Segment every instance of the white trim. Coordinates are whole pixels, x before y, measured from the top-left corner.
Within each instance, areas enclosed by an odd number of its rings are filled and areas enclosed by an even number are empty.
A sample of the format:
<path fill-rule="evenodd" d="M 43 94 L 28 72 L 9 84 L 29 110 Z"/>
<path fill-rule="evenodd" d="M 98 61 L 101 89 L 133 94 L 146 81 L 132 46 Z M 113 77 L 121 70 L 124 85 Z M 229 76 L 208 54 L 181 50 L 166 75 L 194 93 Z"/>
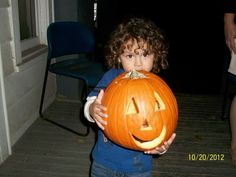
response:
<path fill-rule="evenodd" d="M 10 22 L 11 29 L 13 36 L 13 41 L 11 43 L 13 47 L 12 46 L 13 52 L 12 50 L 14 66 L 16 67 L 21 62 L 21 49 L 20 34 L 19 21 L 18 16 L 19 18 L 18 9 L 18 1 L 16 0 L 11 0 L 10 3 L 9 13 L 11 16 L 11 18 L 9 18 Z"/>
<path fill-rule="evenodd" d="M 1 52 L 1 45 L 0 47 L 0 104 L 1 108 L 3 111 L 3 113 L 0 113 L 0 116 L 3 118 L 0 118 L 0 126 L 1 124 L 0 131 L 0 139 L 0 164 L 12 153 L 11 148 L 10 140 L 9 129 L 8 118 L 6 101 L 5 94 L 5 89 L 4 78 L 2 61 Z"/>
<path fill-rule="evenodd" d="M 36 22 L 38 25 L 38 34 L 40 42 L 40 44 L 47 44 L 47 37 L 46 32 L 47 34 L 47 28 L 50 22 L 50 1 L 53 1 L 51 0 L 39 0 L 41 1 L 36 1 L 36 6 L 38 6 L 37 11 L 37 18 Z"/>
<path fill-rule="evenodd" d="M 15 66 L 15 70 L 16 72 L 20 72 L 32 67 L 34 65 L 37 63 L 42 61 L 46 59 L 47 56 L 46 56 L 46 52 L 43 51 L 47 48 L 44 48 L 40 49 L 31 53 L 25 57 L 26 60 L 28 56 L 29 58 L 32 54 L 32 56 L 35 54 L 40 53 L 37 56 L 30 60 L 26 62 L 25 63 L 18 66 Z M 44 57 L 41 56 L 45 55 Z M 40 52 L 42 51 L 43 53 Z"/>
<path fill-rule="evenodd" d="M 50 0 L 49 3 L 49 10 L 50 8 L 49 13 L 50 11 L 49 18 L 50 16 L 49 20 L 50 18 L 52 23 L 53 22 L 55 21 L 55 17 L 54 13 L 55 11 L 54 6 L 55 8 L 54 4 L 54 0 Z"/>

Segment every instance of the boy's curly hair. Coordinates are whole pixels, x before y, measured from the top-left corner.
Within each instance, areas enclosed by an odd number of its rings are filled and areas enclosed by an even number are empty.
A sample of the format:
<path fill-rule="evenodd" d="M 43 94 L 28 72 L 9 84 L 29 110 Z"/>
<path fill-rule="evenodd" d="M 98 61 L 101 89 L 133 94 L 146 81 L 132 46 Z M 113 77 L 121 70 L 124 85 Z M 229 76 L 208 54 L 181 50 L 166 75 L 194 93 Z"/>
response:
<path fill-rule="evenodd" d="M 119 25 L 118 26 L 115 31 L 111 34 L 110 39 L 105 47 L 105 56 L 107 63 L 108 67 L 119 68 L 120 68 L 120 65 L 118 61 L 119 56 L 123 53 L 125 48 L 125 44 L 130 40 L 136 40 L 138 44 L 143 41 L 145 43 L 147 43 L 147 50 L 151 53 L 153 53 L 155 58 L 153 67 L 152 72 L 157 73 L 162 69 L 163 69 L 167 68 L 168 64 L 167 60 L 168 50 L 168 46 L 162 33 L 160 29 L 151 21 L 146 19 L 140 18 L 132 18 L 130 19 L 125 21 Z"/>

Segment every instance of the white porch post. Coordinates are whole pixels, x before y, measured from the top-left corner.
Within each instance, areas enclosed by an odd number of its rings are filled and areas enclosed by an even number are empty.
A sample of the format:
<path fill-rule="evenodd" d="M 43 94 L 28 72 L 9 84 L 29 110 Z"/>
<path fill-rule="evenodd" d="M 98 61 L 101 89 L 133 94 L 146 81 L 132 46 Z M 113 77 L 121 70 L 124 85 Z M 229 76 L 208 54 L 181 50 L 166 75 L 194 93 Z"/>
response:
<path fill-rule="evenodd" d="M 0 47 L 0 165 L 11 153 L 11 149 L 9 133 L 8 119 L 7 112 L 5 95 L 4 80 L 3 70 L 2 61 L 1 48 L 1 44 Z"/>

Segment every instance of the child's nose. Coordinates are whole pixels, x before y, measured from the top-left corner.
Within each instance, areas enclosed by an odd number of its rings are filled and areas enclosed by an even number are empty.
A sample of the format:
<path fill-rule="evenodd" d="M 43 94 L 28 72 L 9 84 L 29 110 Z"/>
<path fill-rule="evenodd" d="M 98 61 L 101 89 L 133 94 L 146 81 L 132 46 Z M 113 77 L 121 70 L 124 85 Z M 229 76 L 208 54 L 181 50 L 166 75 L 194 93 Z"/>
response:
<path fill-rule="evenodd" d="M 141 57 L 139 56 L 137 56 L 135 60 L 135 66 L 140 66 L 142 62 L 141 61 Z"/>

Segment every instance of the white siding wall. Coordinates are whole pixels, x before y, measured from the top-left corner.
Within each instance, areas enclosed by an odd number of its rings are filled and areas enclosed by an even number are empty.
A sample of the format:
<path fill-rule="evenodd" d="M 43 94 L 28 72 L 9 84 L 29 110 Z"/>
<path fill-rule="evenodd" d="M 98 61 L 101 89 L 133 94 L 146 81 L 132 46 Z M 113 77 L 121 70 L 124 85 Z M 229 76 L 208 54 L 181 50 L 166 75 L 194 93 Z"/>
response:
<path fill-rule="evenodd" d="M 44 76 L 46 61 L 46 53 L 39 56 L 36 61 L 26 67 L 21 71 L 17 73 L 14 69 L 14 65 L 16 58 L 14 58 L 15 54 L 14 44 L 13 37 L 13 31 L 12 18 L 10 11 L 10 0 L 0 0 L 0 19 L 1 23 L 0 28 L 0 44 L 2 51 L 2 58 L 4 77 L 5 86 L 8 117 L 10 133 L 11 145 L 13 145 L 23 134 L 32 123 L 39 117 L 38 113 L 41 94 L 42 85 Z M 54 100 L 56 87 L 55 82 L 55 77 L 51 75 L 49 76 L 47 90 L 45 98 L 46 105 L 48 105 Z"/>

